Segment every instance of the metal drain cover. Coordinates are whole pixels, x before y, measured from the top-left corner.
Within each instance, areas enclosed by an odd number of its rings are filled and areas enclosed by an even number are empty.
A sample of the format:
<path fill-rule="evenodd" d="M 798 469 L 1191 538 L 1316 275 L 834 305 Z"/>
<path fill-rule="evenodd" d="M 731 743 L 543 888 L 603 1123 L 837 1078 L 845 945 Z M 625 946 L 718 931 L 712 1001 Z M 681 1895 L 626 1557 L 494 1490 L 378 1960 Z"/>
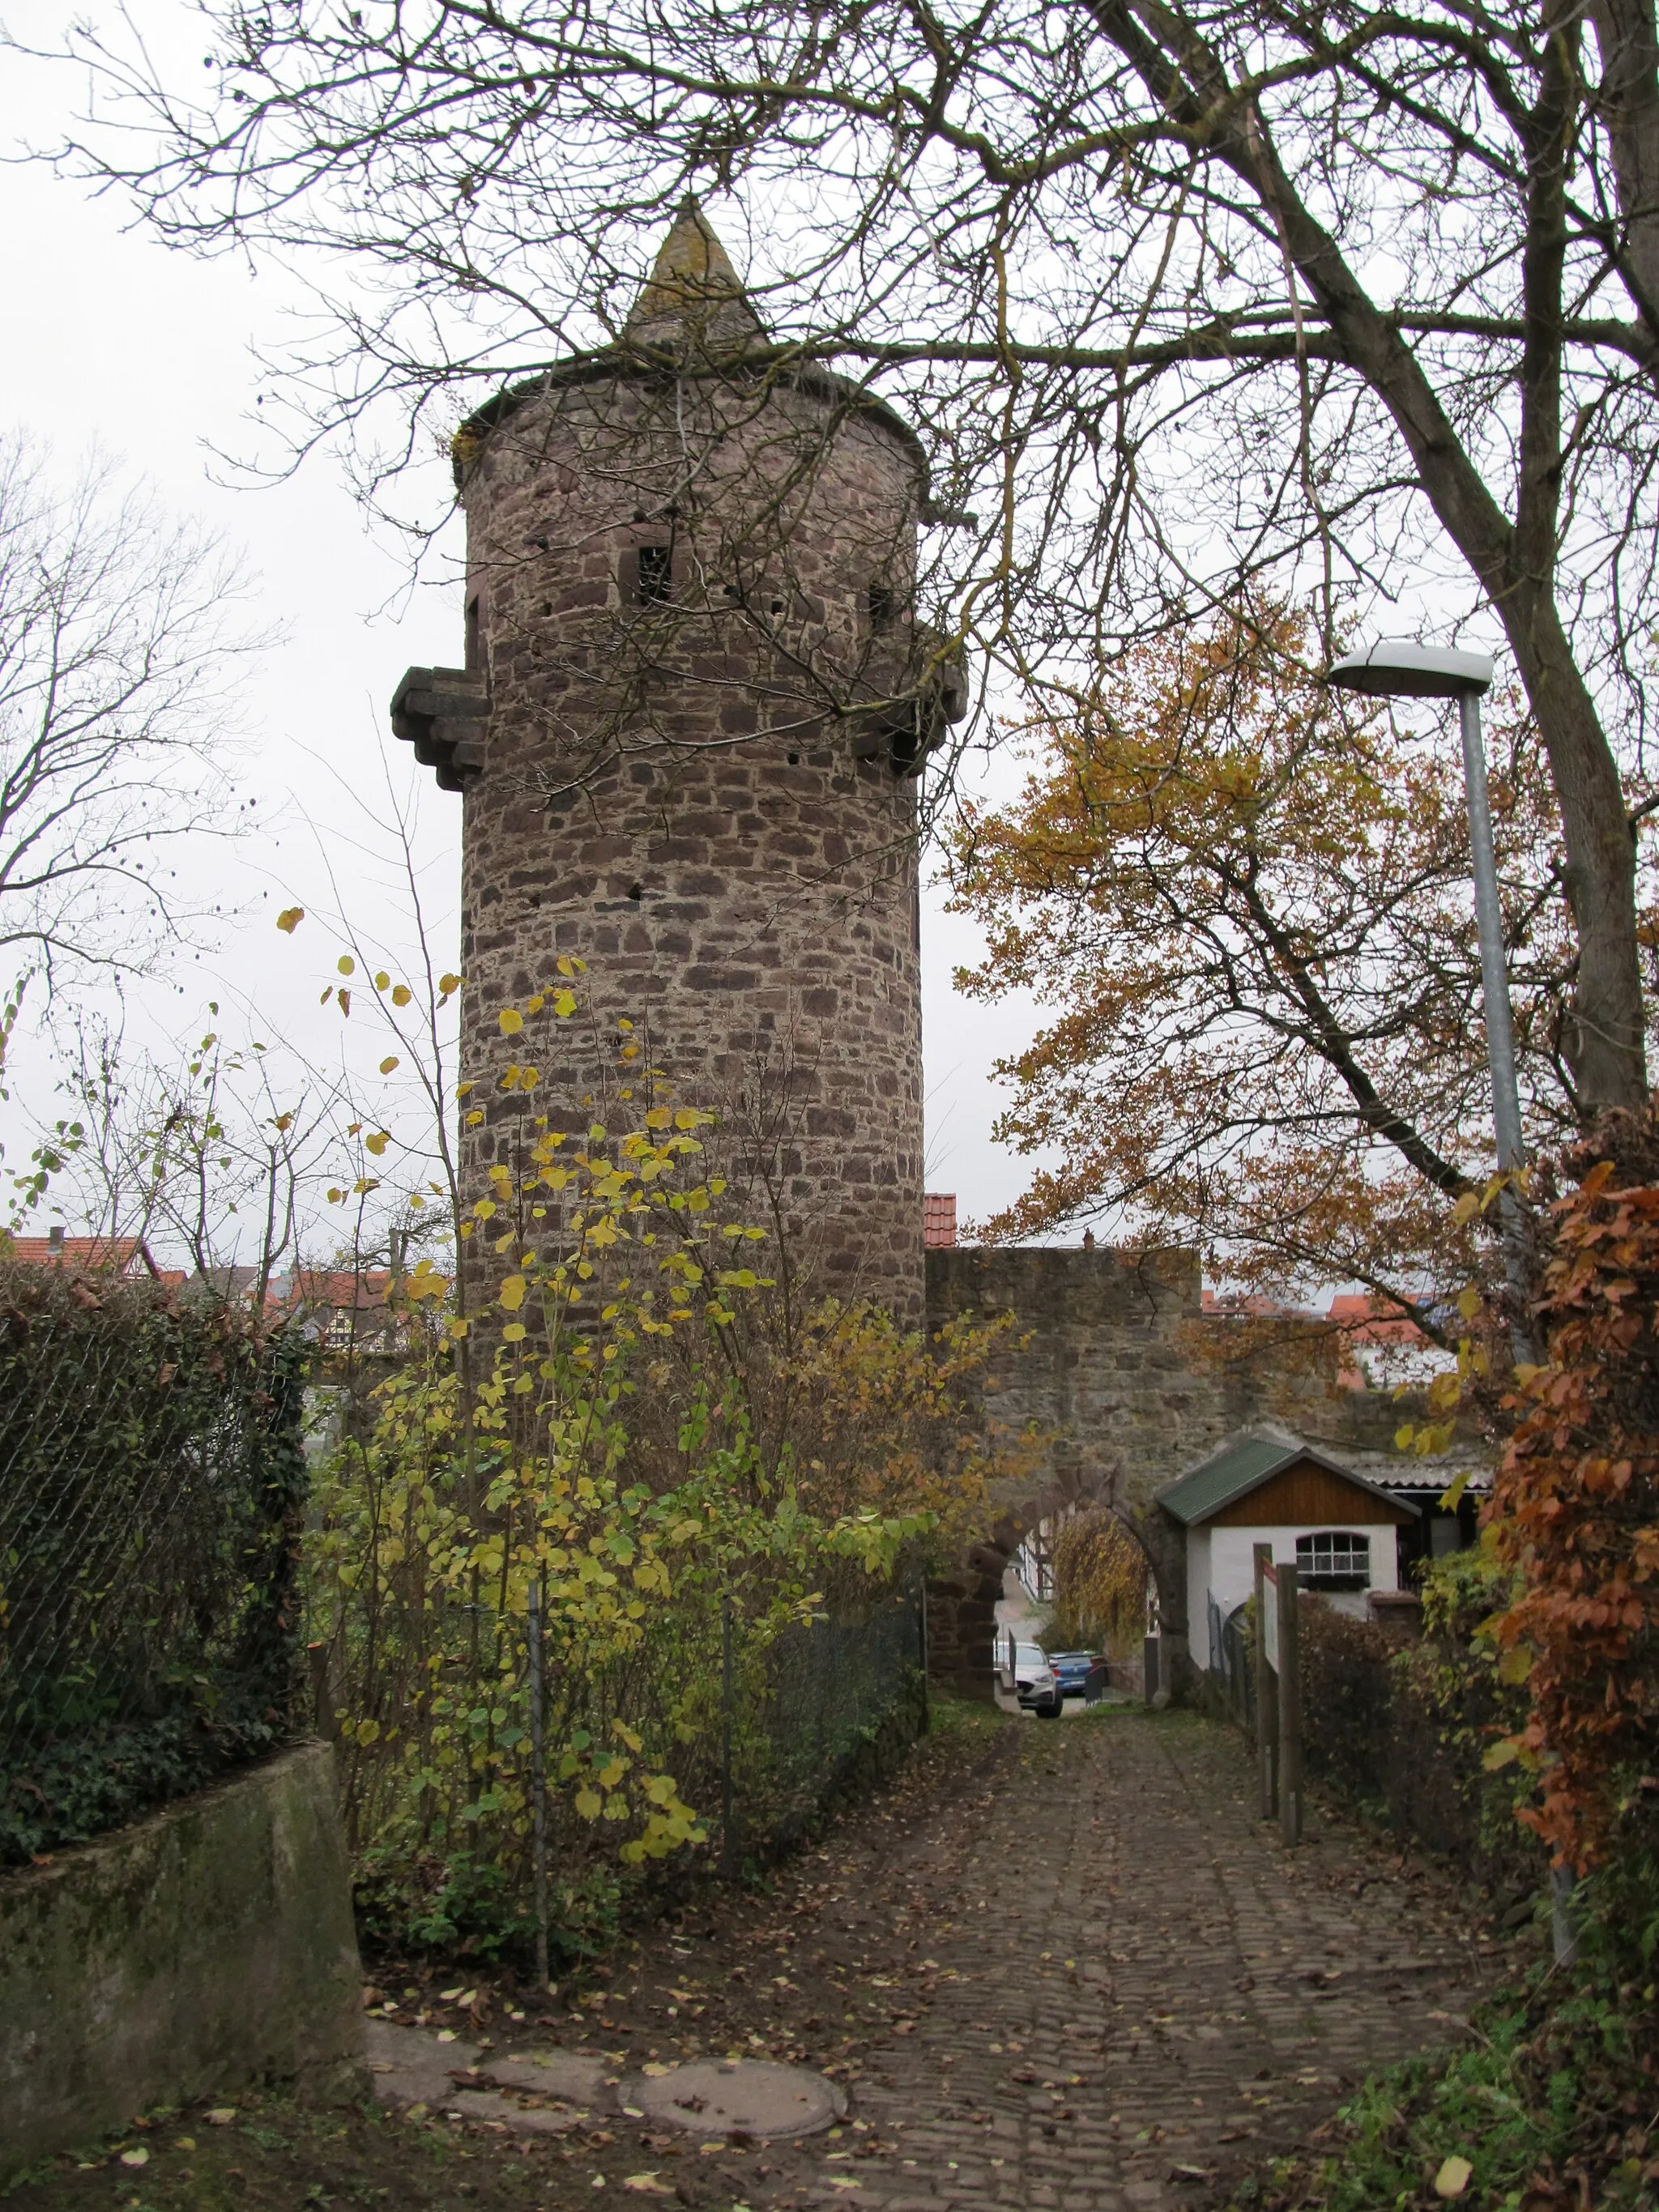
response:
<path fill-rule="evenodd" d="M 722 2063 L 696 2063 L 676 2067 L 663 2076 L 629 2081 L 625 2101 L 658 2122 L 704 2135 L 744 2133 L 761 2138 L 790 2137 L 818 2132 L 834 2124 L 843 2107 L 838 2092 L 823 2075 L 804 2069 L 757 2060 Z"/>

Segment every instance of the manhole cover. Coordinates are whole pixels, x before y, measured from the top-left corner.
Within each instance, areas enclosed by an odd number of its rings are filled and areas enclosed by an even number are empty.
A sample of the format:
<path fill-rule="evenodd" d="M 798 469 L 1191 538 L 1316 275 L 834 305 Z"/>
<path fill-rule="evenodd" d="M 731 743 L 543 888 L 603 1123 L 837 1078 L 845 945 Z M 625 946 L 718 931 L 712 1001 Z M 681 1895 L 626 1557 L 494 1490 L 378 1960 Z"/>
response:
<path fill-rule="evenodd" d="M 703 2062 L 677 2067 L 665 2075 L 629 2082 L 625 2101 L 657 2121 L 702 2134 L 746 2133 L 759 2137 L 792 2136 L 817 2132 L 832 2124 L 838 2116 L 837 2093 L 822 2075 L 802 2069 L 764 2062 L 742 2061 L 723 2064 Z"/>

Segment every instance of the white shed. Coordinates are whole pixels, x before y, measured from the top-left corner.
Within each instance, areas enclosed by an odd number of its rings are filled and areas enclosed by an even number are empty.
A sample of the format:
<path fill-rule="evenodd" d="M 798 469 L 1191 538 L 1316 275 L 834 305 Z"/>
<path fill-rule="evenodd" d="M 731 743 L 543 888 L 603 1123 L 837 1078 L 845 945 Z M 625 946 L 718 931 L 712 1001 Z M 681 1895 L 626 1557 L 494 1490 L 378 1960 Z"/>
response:
<path fill-rule="evenodd" d="M 1270 1542 L 1274 1560 L 1298 1566 L 1301 1588 L 1318 1592 L 1340 1609 L 1364 1618 L 1369 1594 L 1400 1589 L 1396 1531 L 1418 1521 L 1418 1506 L 1388 1492 L 1318 1448 L 1287 1434 L 1252 1431 L 1231 1439 L 1218 1452 L 1158 1493 L 1158 1504 L 1185 1529 L 1189 1648 L 1194 1664 L 1206 1670 L 1220 1664 L 1220 1654 L 1211 1650 L 1212 1620 L 1222 1623 L 1253 1594 L 1255 1545 Z"/>

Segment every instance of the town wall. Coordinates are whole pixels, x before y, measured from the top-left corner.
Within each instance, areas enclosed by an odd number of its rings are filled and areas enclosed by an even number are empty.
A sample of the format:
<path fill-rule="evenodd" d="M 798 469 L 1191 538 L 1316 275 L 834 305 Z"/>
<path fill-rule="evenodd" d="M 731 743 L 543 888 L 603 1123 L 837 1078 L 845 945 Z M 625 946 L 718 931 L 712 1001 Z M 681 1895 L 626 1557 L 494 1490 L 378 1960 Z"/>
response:
<path fill-rule="evenodd" d="M 1048 1514 L 1096 1502 L 1116 1513 L 1142 1543 L 1157 1587 L 1161 1628 L 1173 1661 L 1179 1662 L 1189 1632 L 1183 1531 L 1156 1506 L 1156 1492 L 1243 1425 L 1270 1419 L 1334 1447 L 1380 1449 L 1398 1413 L 1385 1395 L 1341 1388 L 1335 1340 L 1292 1316 L 1235 1316 L 1204 1310 L 1199 1256 L 1194 1251 L 955 1246 L 927 1253 L 928 1328 L 966 1314 L 1012 1316 L 1014 1326 L 993 1367 L 988 1407 L 995 1423 L 1012 1432 L 1034 1423 L 1048 1438 L 1036 1478 L 992 1502 L 997 1517 L 959 1575 L 941 1578 L 930 1593 L 933 1671 L 975 1694 L 988 1694 L 994 1608 L 1022 1532 Z"/>
<path fill-rule="evenodd" d="M 315 1742 L 300 1746 L 130 1827 L 0 1880 L 0 2184 L 49 2154 L 90 2143 L 149 2109 L 271 2079 L 291 2081 L 313 2099 L 352 2100 L 366 2093 L 360 1970 L 351 1911 L 349 1873 L 336 1802 L 331 1749 Z"/>

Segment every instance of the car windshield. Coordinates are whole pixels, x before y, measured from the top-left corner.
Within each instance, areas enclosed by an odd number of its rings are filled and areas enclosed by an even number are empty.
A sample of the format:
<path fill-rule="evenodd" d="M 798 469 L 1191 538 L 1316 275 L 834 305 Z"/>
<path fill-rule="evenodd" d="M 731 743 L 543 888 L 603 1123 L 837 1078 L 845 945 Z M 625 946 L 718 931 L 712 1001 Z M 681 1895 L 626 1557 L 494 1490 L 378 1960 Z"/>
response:
<path fill-rule="evenodd" d="M 1017 1650 L 1016 1665 L 1023 1668 L 1041 1669 L 1048 1666 L 1047 1657 L 1041 1649 L 1032 1644 L 1019 1644 Z"/>

